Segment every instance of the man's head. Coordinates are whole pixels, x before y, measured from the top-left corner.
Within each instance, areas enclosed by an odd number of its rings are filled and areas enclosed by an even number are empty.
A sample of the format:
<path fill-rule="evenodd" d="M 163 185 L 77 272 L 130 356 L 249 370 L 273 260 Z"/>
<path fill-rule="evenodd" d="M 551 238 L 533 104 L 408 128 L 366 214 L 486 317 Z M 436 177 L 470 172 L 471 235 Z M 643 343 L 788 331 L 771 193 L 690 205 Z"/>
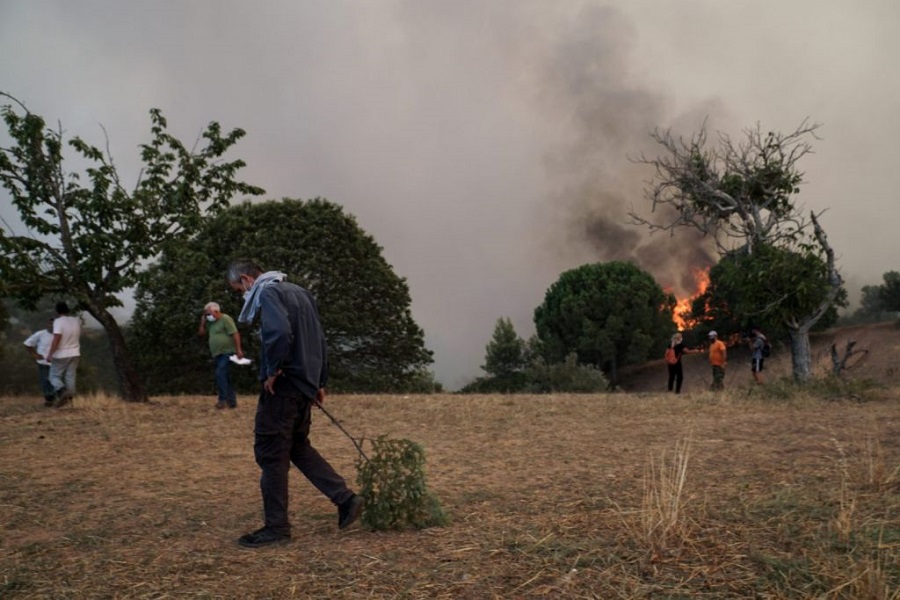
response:
<path fill-rule="evenodd" d="M 59 302 L 55 305 L 55 309 L 58 315 L 69 315 L 69 308 L 66 302 Z"/>
<path fill-rule="evenodd" d="M 53 319 L 52 317 L 48 319 L 47 324 L 47 330 L 51 332 L 53 327 L 54 317 Z"/>
<path fill-rule="evenodd" d="M 208 316 L 210 316 L 217 320 L 220 316 L 220 305 L 215 302 L 209 302 L 204 306 L 204 310 Z"/>
<path fill-rule="evenodd" d="M 717 339 L 717 332 L 715 331 L 710 331 L 708 335 L 708 336 L 710 340 L 714 340 Z"/>
<path fill-rule="evenodd" d="M 229 266 L 226 273 L 227 282 L 232 290 L 239 292 L 246 292 L 252 287 L 254 282 L 263 272 L 260 266 L 254 261 L 250 259 L 240 258 L 233 261 Z"/>

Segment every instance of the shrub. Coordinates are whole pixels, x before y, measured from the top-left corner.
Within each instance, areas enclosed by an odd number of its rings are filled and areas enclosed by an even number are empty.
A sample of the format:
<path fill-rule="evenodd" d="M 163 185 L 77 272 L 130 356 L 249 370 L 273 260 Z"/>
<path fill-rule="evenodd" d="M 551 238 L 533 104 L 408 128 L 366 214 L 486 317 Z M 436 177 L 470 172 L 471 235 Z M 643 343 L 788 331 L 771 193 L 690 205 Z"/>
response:
<path fill-rule="evenodd" d="M 570 353 L 564 363 L 559 363 L 547 365 L 541 361 L 536 361 L 527 369 L 526 374 L 529 380 L 529 391 L 533 393 L 566 392 L 581 393 L 603 392 L 609 390 L 609 382 L 603 373 L 598 369 L 590 365 L 578 365 L 576 354 Z"/>
<path fill-rule="evenodd" d="M 401 529 L 408 527 L 419 529 L 446 524 L 447 518 L 437 498 L 427 489 L 424 470 L 425 454 L 421 445 L 406 439 L 395 440 L 380 436 L 372 442 L 371 456 L 367 458 L 360 453 L 357 463 L 357 481 L 360 487 L 360 493 L 366 500 L 361 518 L 362 524 L 376 530 Z"/>

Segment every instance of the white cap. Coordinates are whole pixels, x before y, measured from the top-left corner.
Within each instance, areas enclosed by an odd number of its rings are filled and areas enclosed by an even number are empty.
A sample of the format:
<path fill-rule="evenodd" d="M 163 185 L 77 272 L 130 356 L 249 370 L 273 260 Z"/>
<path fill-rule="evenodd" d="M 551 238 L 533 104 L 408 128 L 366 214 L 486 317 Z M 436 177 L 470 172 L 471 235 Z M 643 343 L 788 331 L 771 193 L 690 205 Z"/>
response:
<path fill-rule="evenodd" d="M 710 331 L 708 335 L 710 338 L 715 337 L 717 337 L 717 332 L 713 330 L 714 331 Z"/>

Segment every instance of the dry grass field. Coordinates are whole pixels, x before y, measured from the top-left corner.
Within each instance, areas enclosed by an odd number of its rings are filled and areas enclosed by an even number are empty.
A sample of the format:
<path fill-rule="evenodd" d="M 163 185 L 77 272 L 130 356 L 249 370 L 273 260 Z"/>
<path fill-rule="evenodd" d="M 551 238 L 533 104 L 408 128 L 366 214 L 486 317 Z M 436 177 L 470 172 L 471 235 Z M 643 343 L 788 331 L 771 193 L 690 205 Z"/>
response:
<path fill-rule="evenodd" d="M 899 598 L 900 590 L 900 387 L 871 388 L 862 399 L 774 398 L 746 389 L 730 389 L 720 396 L 701 391 L 679 397 L 655 394 L 519 396 L 333 396 L 326 404 L 351 433 L 372 438 L 380 434 L 417 441 L 426 448 L 428 484 L 451 517 L 449 526 L 415 531 L 371 532 L 356 526 L 338 533 L 335 509 L 294 470 L 291 476 L 293 542 L 283 547 L 253 550 L 239 548 L 236 537 L 261 525 L 258 473 L 252 454 L 253 397 L 240 397 L 237 411 L 215 411 L 212 397 L 157 397 L 148 405 L 127 405 L 109 397 L 78 397 L 70 408 L 43 409 L 38 398 L 0 398 L 0 598 Z M 322 413 L 314 414 L 313 443 L 352 481 L 356 449 Z"/>

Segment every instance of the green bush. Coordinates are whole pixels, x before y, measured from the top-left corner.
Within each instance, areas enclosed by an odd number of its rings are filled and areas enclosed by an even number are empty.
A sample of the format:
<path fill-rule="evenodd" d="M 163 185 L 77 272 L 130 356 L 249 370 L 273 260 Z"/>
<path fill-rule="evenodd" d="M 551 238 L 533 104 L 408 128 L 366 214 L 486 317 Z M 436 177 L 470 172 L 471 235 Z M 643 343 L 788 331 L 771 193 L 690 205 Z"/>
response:
<path fill-rule="evenodd" d="M 527 392 L 530 387 L 530 381 L 526 372 L 518 372 L 507 375 L 479 377 L 459 390 L 459 393 L 466 394 L 519 393 Z"/>
<path fill-rule="evenodd" d="M 447 518 L 438 500 L 427 488 L 424 471 L 425 459 L 424 449 L 418 444 L 406 439 L 395 440 L 380 436 L 372 442 L 371 456 L 367 458 L 361 454 L 357 461 L 357 479 L 361 494 L 366 500 L 361 518 L 363 525 L 375 530 L 402 529 L 410 526 L 417 529 L 446 525 Z"/>
<path fill-rule="evenodd" d="M 537 361 L 530 366 L 526 372 L 529 382 L 528 390 L 532 393 L 567 392 L 576 393 L 591 393 L 607 391 L 609 387 L 609 382 L 602 371 L 590 365 L 578 365 L 576 354 L 572 353 L 566 357 L 565 362 L 547 365 L 541 361 Z"/>
<path fill-rule="evenodd" d="M 872 397 L 872 392 L 882 386 L 878 382 L 866 379 L 846 379 L 830 375 L 814 378 L 802 383 L 798 383 L 791 378 L 782 378 L 771 381 L 762 386 L 757 385 L 747 388 L 748 396 L 776 400 L 788 400 L 801 396 L 811 397 L 827 400 L 845 400 L 866 401 Z"/>
<path fill-rule="evenodd" d="M 458 391 L 462 394 L 517 393 L 595 393 L 609 391 L 609 382 L 600 369 L 590 365 L 578 365 L 576 354 L 571 353 L 563 363 L 547 364 L 539 358 L 523 371 L 501 376 L 479 377 Z"/>

